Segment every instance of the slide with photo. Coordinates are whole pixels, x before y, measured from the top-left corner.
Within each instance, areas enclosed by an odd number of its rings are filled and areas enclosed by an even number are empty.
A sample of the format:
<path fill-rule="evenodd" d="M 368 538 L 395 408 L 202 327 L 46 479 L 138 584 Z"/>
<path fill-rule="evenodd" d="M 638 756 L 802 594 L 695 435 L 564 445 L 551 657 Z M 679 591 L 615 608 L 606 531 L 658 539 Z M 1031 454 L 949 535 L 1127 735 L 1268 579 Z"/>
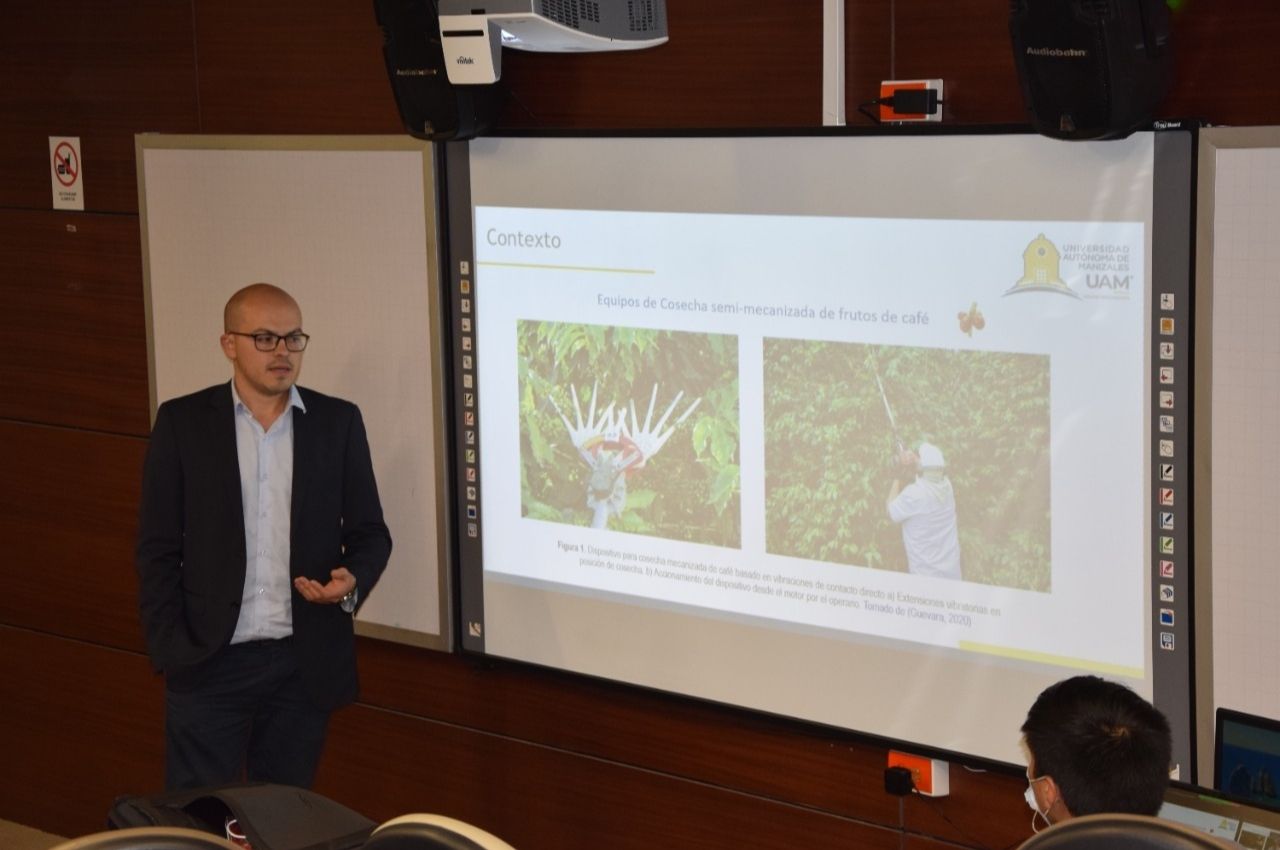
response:
<path fill-rule="evenodd" d="M 485 409 L 481 429 L 486 564 L 494 574 L 767 620 L 884 637 L 1141 677 L 1146 644 L 1145 623 L 1124 613 L 1141 607 L 1143 486 L 1135 461 L 1143 456 L 1143 228 L 1141 223 L 943 221 L 753 216 L 479 207 L 477 213 L 478 380 Z M 913 242 L 932 246 L 906 266 L 877 246 Z M 1081 264 L 1106 266 L 1083 277 L 1120 279 L 1121 287 L 1064 282 Z M 1087 607 L 1101 628 L 1073 628 Z M 528 234 L 547 234 L 547 246 L 524 247 Z M 708 257 L 730 267 L 707 273 Z"/>
<path fill-rule="evenodd" d="M 469 228 L 453 235 L 470 295 L 465 380 L 474 390 L 478 458 L 467 493 L 474 522 L 462 550 L 464 646 L 477 651 L 1011 762 L 1020 761 L 1015 728 L 1042 687 L 1074 673 L 1095 672 L 1153 694 L 1150 553 L 1153 197 L 1159 172 L 1152 133 L 1104 144 L 1069 145 L 1012 134 L 945 137 L 494 138 L 470 142 L 464 170 Z"/>

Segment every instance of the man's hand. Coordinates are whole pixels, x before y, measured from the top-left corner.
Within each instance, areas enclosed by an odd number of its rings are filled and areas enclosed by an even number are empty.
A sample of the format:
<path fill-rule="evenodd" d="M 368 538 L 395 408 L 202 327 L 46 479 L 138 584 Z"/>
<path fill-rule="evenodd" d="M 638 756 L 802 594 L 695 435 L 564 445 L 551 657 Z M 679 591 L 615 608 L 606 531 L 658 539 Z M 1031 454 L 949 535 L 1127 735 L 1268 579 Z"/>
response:
<path fill-rule="evenodd" d="M 897 456 L 898 464 L 906 471 L 913 476 L 918 466 L 919 459 L 915 452 L 908 449 L 902 449 Z"/>
<path fill-rule="evenodd" d="M 348 593 L 356 587 L 356 579 L 346 568 L 340 566 L 331 571 L 329 582 L 322 584 L 316 580 L 303 577 L 299 577 L 294 580 L 294 585 L 297 590 L 307 601 L 320 604 L 336 604 Z"/>

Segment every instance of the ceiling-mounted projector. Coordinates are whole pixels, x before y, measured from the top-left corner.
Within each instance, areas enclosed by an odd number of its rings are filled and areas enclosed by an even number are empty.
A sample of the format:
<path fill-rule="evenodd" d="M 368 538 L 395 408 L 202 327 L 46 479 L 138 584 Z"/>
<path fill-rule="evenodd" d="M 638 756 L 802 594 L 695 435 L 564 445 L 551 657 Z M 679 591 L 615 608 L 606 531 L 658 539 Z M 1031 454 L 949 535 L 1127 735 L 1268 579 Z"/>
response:
<path fill-rule="evenodd" d="M 664 0 L 488 0 L 439 0 L 438 7 L 441 38 L 449 81 L 454 84 L 492 84 L 501 76 L 501 47 L 542 52 L 587 52 L 632 50 L 658 46 L 668 41 Z"/>

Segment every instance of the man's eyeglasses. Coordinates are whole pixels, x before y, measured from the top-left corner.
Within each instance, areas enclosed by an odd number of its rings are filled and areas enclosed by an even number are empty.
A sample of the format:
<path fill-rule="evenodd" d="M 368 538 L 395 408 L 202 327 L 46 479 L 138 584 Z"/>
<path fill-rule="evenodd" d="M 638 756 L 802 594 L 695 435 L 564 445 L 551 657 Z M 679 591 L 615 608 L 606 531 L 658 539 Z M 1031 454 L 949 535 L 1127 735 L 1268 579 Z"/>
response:
<path fill-rule="evenodd" d="M 252 338 L 256 349 L 265 352 L 272 352 L 276 350 L 280 340 L 284 340 L 286 349 L 291 352 L 300 352 L 306 349 L 309 339 L 309 335 L 301 332 L 296 332 L 285 335 L 281 335 L 269 332 L 249 333 L 227 331 L 227 334 Z"/>

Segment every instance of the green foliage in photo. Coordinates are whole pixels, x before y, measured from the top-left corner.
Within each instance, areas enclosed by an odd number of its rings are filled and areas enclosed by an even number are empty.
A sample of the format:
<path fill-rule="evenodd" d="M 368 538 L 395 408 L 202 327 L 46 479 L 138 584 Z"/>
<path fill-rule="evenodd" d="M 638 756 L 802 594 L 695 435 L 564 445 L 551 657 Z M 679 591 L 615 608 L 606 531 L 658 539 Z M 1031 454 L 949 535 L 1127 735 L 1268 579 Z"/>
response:
<path fill-rule="evenodd" d="M 588 420 L 594 387 L 598 414 L 611 403 L 630 414 L 632 406 L 642 427 L 657 385 L 651 422 L 655 425 L 679 393 L 683 393 L 662 430 L 675 427 L 670 437 L 642 466 L 626 474 L 624 510 L 608 519 L 609 529 L 729 547 L 740 547 L 739 416 L 737 337 L 726 335 L 522 320 L 517 328 L 521 461 L 521 500 L 523 515 L 534 519 L 590 526 L 594 515 L 588 504 L 588 484 L 593 471 L 576 448 L 560 413 L 576 426 L 573 387 L 583 421 Z M 696 400 L 697 406 L 684 422 L 675 423 Z"/>
<path fill-rule="evenodd" d="M 942 449 L 956 498 L 963 580 L 1037 591 L 1050 590 L 1050 373 L 1048 356 L 792 340 L 766 339 L 764 353 L 767 549 L 773 553 L 852 565 L 906 571 L 906 559 L 900 527 L 888 518 L 886 503 L 893 479 L 898 438 L 912 451 L 924 440 Z M 886 397 L 898 429 L 896 436 L 885 405 Z"/>

